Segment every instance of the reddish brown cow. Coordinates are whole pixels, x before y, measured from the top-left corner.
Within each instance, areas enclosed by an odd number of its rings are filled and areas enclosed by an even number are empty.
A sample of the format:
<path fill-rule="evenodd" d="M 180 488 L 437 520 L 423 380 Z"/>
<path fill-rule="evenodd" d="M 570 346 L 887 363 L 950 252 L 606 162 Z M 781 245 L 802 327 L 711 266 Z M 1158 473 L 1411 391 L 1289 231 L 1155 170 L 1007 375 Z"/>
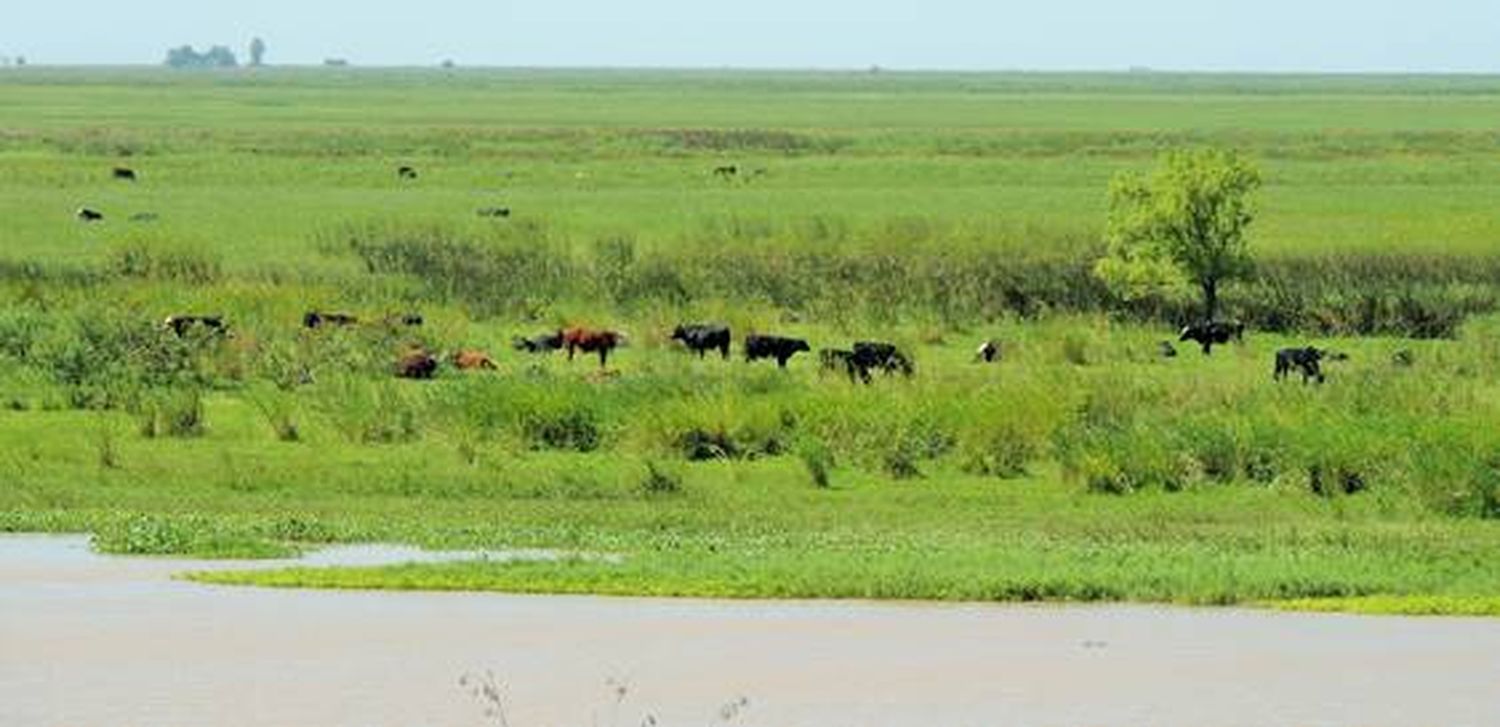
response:
<path fill-rule="evenodd" d="M 573 359 L 576 351 L 581 350 L 586 353 L 595 352 L 599 354 L 601 368 L 606 365 L 608 354 L 623 342 L 623 335 L 617 332 L 608 330 L 594 330 L 578 327 L 561 331 L 562 345 L 567 348 L 569 361 Z"/>
<path fill-rule="evenodd" d="M 459 370 L 497 370 L 497 365 L 489 355 L 481 351 L 466 349 L 454 352 L 451 356 L 451 360 L 454 367 Z"/>

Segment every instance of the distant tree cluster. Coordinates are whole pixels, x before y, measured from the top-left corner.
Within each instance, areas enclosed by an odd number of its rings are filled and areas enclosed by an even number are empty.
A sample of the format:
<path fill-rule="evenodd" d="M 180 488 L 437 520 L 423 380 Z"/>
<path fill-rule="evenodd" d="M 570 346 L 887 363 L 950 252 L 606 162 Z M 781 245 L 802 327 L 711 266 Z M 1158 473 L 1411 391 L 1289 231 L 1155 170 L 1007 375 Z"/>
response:
<path fill-rule="evenodd" d="M 220 45 L 214 46 L 205 52 L 199 52 L 189 45 L 185 45 L 180 47 L 171 49 L 167 52 L 165 63 L 168 67 L 177 68 L 229 68 L 238 66 L 238 61 L 234 53 L 228 47 Z"/>

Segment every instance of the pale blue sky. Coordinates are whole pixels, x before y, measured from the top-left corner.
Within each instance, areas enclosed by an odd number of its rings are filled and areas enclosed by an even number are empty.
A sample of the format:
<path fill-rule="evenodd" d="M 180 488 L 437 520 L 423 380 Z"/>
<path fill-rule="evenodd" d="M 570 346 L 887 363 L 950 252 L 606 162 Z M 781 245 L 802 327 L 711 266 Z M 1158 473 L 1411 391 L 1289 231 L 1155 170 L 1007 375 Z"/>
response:
<path fill-rule="evenodd" d="M 896 3 L 873 0 L 560 0 L 433 0 L 395 3 L 346 0 L 40 0 L 12 0 L 0 14 L 0 55 L 25 55 L 34 63 L 157 63 L 168 46 L 227 44 L 241 54 L 251 36 L 262 35 L 269 47 L 268 62 L 313 63 L 334 55 L 362 65 L 429 65 L 450 57 L 462 65 L 860 68 L 875 64 L 894 69 L 1123 69 L 1132 65 L 1164 69 L 1301 71 L 1500 71 L 1500 0 L 1266 0 L 1217 4 L 1209 0 L 930 0 Z"/>

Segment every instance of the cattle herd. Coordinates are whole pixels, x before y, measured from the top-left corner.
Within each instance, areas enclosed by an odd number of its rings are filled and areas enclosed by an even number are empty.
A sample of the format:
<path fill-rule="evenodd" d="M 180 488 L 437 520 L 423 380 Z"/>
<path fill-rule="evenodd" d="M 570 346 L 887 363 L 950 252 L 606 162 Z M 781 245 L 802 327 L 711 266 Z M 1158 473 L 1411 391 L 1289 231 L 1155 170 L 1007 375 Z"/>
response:
<path fill-rule="evenodd" d="M 893 343 L 857 340 L 848 348 L 822 348 L 817 353 L 821 372 L 846 375 L 851 382 L 873 383 L 873 373 L 914 377 L 915 367 L 912 357 Z M 597 355 L 601 369 L 607 366 L 610 353 L 627 343 L 627 336 L 617 331 L 576 326 L 513 339 L 512 349 L 536 355 L 565 349 L 570 362 L 580 353 Z M 1273 379 L 1280 382 L 1295 372 L 1301 374 L 1303 383 L 1326 381 L 1321 362 L 1348 360 L 1348 355 L 1308 346 L 1281 349 L 1274 354 Z M 729 325 L 708 323 L 678 324 L 668 337 L 701 359 L 716 351 L 724 361 L 730 358 L 733 339 Z M 743 338 L 744 361 L 774 360 L 782 370 L 796 354 L 813 350 L 805 339 L 752 332 Z M 1244 325 L 1237 322 L 1215 322 L 1189 325 L 1180 331 L 1179 341 L 1198 341 L 1205 355 L 1211 354 L 1212 345 L 1244 340 Z M 398 378 L 431 379 L 437 375 L 443 357 L 421 346 L 411 343 L 398 355 L 394 370 Z M 219 338 L 229 333 L 222 315 L 170 315 L 161 326 L 181 339 L 199 331 Z M 351 313 L 312 310 L 305 313 L 301 324 L 307 331 L 358 326 L 367 321 Z M 458 349 L 445 357 L 452 368 L 462 371 L 499 369 L 495 359 L 484 350 Z M 410 312 L 374 318 L 367 322 L 388 329 L 423 326 L 425 319 L 421 314 Z M 996 339 L 985 340 L 976 348 L 973 362 L 990 364 L 1002 361 L 1002 343 Z M 1402 350 L 1392 356 L 1393 366 L 1411 366 L 1414 359 L 1410 351 Z M 1158 352 L 1163 358 L 1176 358 L 1177 351 L 1170 341 L 1159 341 Z"/>
<path fill-rule="evenodd" d="M 856 341 L 849 349 L 823 348 L 817 356 L 822 371 L 846 375 L 851 382 L 872 383 L 872 372 L 912 377 L 916 370 L 911 356 L 893 344 L 874 341 Z M 606 366 L 611 353 L 626 342 L 625 335 L 613 330 L 574 327 L 513 339 L 513 349 L 539 355 L 566 348 L 570 362 L 578 352 L 597 354 L 601 368 Z M 1347 359 L 1347 355 L 1309 346 L 1276 351 L 1272 378 L 1278 382 L 1299 371 L 1304 383 L 1326 381 L 1321 362 Z M 716 350 L 725 361 L 730 357 L 732 336 L 728 325 L 692 323 L 677 326 L 669 337 L 702 358 Z M 745 361 L 772 360 L 783 370 L 796 354 L 813 350 L 805 339 L 752 332 L 743 339 Z M 1242 322 L 1213 320 L 1188 324 L 1180 330 L 1178 342 L 1196 341 L 1204 355 L 1210 355 L 1214 346 L 1243 341 L 1245 328 Z M 429 379 L 437 375 L 440 357 L 422 347 L 413 344 L 399 355 L 394 372 L 402 378 Z M 183 338 L 198 329 L 220 337 L 229 331 L 222 316 L 176 315 L 166 318 L 162 327 Z M 356 315 L 338 312 L 308 311 L 303 318 L 303 328 L 310 330 L 356 326 L 362 322 Z M 464 349 L 447 356 L 450 365 L 459 370 L 497 370 L 494 359 L 483 351 Z M 996 363 L 1002 359 L 1001 341 L 986 340 L 975 350 L 975 363 Z M 386 326 L 420 327 L 425 321 L 420 314 L 410 313 L 382 317 L 373 322 Z M 134 183 L 140 178 L 134 169 L 116 166 L 110 171 L 113 179 Z M 741 175 L 744 170 L 733 164 L 713 168 L 713 176 L 730 179 Z M 476 210 L 480 217 L 508 218 L 512 211 L 507 207 L 487 207 Z M 75 215 L 85 223 L 104 220 L 103 212 L 83 206 Z M 1178 352 L 1169 340 L 1157 343 L 1159 356 L 1174 359 Z M 419 177 L 415 168 L 404 164 L 397 169 L 398 179 L 410 181 Z M 1413 357 L 1409 351 L 1399 351 L 1393 358 L 1394 365 L 1411 366 Z M 158 217 L 152 212 L 133 214 L 131 221 L 151 221 Z M 765 174 L 764 168 L 751 170 L 752 177 Z"/>

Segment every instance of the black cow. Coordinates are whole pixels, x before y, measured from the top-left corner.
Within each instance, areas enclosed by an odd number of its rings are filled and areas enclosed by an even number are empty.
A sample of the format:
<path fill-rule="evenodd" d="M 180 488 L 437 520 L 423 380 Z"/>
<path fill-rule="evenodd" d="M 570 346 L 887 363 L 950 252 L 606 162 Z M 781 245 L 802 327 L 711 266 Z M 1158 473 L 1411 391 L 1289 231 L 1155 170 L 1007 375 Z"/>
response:
<path fill-rule="evenodd" d="M 676 326 L 671 336 L 671 340 L 681 341 L 687 348 L 698 353 L 701 360 L 709 350 L 718 349 L 724 359 L 729 359 L 731 344 L 731 332 L 729 326 L 716 324 L 689 324 Z"/>
<path fill-rule="evenodd" d="M 713 175 L 727 179 L 731 179 L 738 175 L 739 170 L 737 165 L 724 165 L 715 167 L 713 171 Z"/>
<path fill-rule="evenodd" d="M 425 380 L 434 378 L 438 367 L 438 358 L 426 351 L 419 349 L 414 349 L 401 356 L 396 363 L 395 376 L 402 378 Z"/>
<path fill-rule="evenodd" d="M 80 207 L 76 213 L 76 217 L 81 221 L 88 223 L 104 220 L 103 213 L 93 209 L 85 207 Z"/>
<path fill-rule="evenodd" d="M 476 210 L 476 215 L 480 217 L 491 218 L 508 218 L 512 211 L 507 207 L 485 207 Z"/>
<path fill-rule="evenodd" d="M 425 324 L 425 319 L 422 314 L 415 312 L 407 312 L 403 313 L 387 315 L 382 321 L 383 325 L 390 326 L 419 327 Z"/>
<path fill-rule="evenodd" d="M 326 326 L 335 326 L 342 327 L 356 325 L 358 321 L 357 317 L 351 314 L 310 311 L 304 315 L 303 324 L 306 329 L 317 329 Z"/>
<path fill-rule="evenodd" d="M 411 180 L 417 179 L 418 175 L 414 167 L 407 165 L 403 165 L 398 168 L 397 172 L 400 179 Z"/>
<path fill-rule="evenodd" d="M 1001 343 L 997 340 L 992 339 L 984 342 L 976 349 L 975 362 L 993 363 L 1002 359 L 1002 352 Z"/>
<path fill-rule="evenodd" d="M 124 180 L 133 182 L 138 180 L 135 170 L 129 168 L 116 166 L 112 169 L 112 178 L 118 180 Z"/>
<path fill-rule="evenodd" d="M 1293 368 L 1300 370 L 1304 385 L 1311 379 L 1320 384 L 1325 381 L 1325 377 L 1321 370 L 1320 361 L 1327 356 L 1331 359 L 1336 357 L 1329 356 L 1327 351 L 1310 346 L 1306 347 L 1281 349 L 1276 353 L 1273 379 L 1279 381 L 1290 374 Z"/>
<path fill-rule="evenodd" d="M 550 353 L 561 348 L 563 344 L 563 338 L 561 330 L 549 333 L 544 333 L 530 338 L 526 338 L 518 336 L 513 338 L 513 346 L 515 350 L 531 353 Z"/>
<path fill-rule="evenodd" d="M 907 377 L 914 375 L 914 367 L 910 359 L 893 344 L 881 342 L 860 341 L 853 344 L 853 353 L 857 364 L 867 370 L 880 369 L 888 375 L 898 372 Z"/>
<path fill-rule="evenodd" d="M 1232 340 L 1237 341 L 1243 341 L 1244 323 L 1237 321 L 1211 321 L 1185 325 L 1181 331 L 1179 341 L 1196 341 L 1201 345 L 1203 353 L 1207 355 L 1211 353 L 1212 346 L 1216 344 L 1226 344 Z"/>
<path fill-rule="evenodd" d="M 222 335 L 228 332 L 222 316 L 178 315 L 167 316 L 163 323 L 163 329 L 173 331 L 178 338 L 187 336 L 191 330 L 198 328 L 216 335 Z"/>
<path fill-rule="evenodd" d="M 853 351 L 842 349 L 820 349 L 819 354 L 820 366 L 823 371 L 834 372 L 841 372 L 847 375 L 852 383 L 857 378 L 867 384 L 871 382 L 871 377 L 867 368 L 860 366 Z"/>
<path fill-rule="evenodd" d="M 746 361 L 751 362 L 764 358 L 774 358 L 777 362 L 778 367 L 785 368 L 787 361 L 798 352 L 811 350 L 808 344 L 805 340 L 780 336 L 751 334 L 746 337 L 744 345 Z"/>

